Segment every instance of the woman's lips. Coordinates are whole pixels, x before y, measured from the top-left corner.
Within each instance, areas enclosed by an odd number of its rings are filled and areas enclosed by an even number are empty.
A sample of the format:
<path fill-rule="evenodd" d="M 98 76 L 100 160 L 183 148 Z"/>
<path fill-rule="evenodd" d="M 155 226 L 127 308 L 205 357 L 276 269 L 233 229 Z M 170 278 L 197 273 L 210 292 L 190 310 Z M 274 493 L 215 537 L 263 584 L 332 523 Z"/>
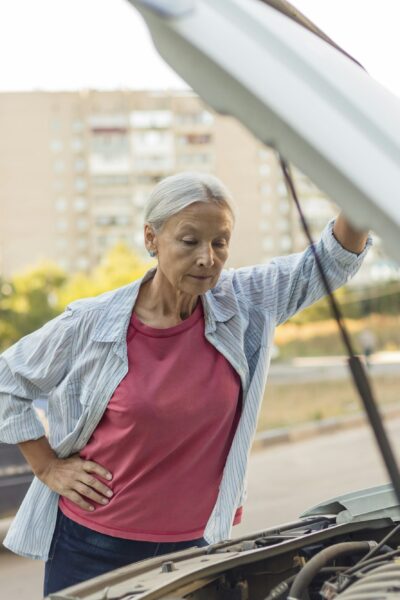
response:
<path fill-rule="evenodd" d="M 202 276 L 188 275 L 191 277 L 199 280 L 204 280 L 209 279 L 212 277 L 210 276 Z"/>

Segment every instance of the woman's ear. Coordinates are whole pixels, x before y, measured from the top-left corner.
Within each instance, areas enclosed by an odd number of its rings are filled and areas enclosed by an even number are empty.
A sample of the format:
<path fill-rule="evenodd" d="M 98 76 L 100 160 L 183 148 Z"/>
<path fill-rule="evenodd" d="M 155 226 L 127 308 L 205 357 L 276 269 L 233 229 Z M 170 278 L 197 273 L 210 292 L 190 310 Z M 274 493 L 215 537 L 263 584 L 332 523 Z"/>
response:
<path fill-rule="evenodd" d="M 144 237 L 146 249 L 149 252 L 150 256 L 155 256 L 157 253 L 157 237 L 155 232 L 152 226 L 148 224 L 145 224 L 144 229 Z"/>

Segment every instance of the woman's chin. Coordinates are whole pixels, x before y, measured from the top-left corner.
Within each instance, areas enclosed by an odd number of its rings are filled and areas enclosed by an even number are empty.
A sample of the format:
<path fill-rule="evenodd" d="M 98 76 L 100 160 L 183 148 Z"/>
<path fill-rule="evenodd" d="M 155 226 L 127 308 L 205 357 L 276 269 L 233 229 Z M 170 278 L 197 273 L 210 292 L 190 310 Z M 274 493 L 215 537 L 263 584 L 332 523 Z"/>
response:
<path fill-rule="evenodd" d="M 215 285 L 213 278 L 200 279 L 194 278 L 189 279 L 183 284 L 185 285 L 180 286 L 182 292 L 190 294 L 197 293 L 204 293 L 210 289 Z"/>

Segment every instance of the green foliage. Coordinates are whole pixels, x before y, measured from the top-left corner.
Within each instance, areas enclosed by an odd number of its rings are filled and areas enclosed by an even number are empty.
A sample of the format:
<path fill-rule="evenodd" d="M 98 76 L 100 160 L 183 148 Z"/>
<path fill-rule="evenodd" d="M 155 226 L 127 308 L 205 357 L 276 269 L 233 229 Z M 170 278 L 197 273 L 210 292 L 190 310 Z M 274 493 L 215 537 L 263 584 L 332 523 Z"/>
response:
<path fill-rule="evenodd" d="M 76 299 L 98 295 L 103 292 L 122 286 L 142 276 L 154 263 L 146 262 L 139 257 L 123 243 L 119 243 L 110 250 L 98 266 L 90 274 L 78 273 L 69 277 L 55 264 L 49 261 L 44 261 L 33 267 L 15 275 L 10 280 L 0 279 L 0 352 L 25 335 L 37 329 L 51 319 L 60 314 L 67 304 Z"/>
<path fill-rule="evenodd" d="M 396 315 L 400 313 L 400 281 L 390 281 L 383 284 L 361 288 L 355 290 L 348 286 L 343 287 L 335 291 L 335 295 L 343 315 L 345 318 L 354 319 L 362 319 L 371 314 Z M 291 323 L 302 324 L 318 321 L 325 321 L 333 317 L 329 302 L 327 298 L 323 298 L 291 319 Z"/>
<path fill-rule="evenodd" d="M 38 328 L 46 322 L 56 316 L 59 312 L 54 305 L 54 292 L 66 279 L 65 273 L 56 265 L 48 261 L 42 261 L 33 268 L 24 271 L 17 274 L 8 281 L 2 280 L 0 290 L 0 349 L 2 350 L 20 338 Z"/>
<path fill-rule="evenodd" d="M 123 242 L 119 242 L 106 254 L 98 266 L 88 275 L 81 273 L 71 276 L 57 292 L 57 304 L 60 310 L 64 309 L 66 305 L 76 299 L 95 296 L 107 291 L 127 284 L 143 276 L 148 269 L 155 264 L 154 261 L 144 261 L 136 254 Z"/>

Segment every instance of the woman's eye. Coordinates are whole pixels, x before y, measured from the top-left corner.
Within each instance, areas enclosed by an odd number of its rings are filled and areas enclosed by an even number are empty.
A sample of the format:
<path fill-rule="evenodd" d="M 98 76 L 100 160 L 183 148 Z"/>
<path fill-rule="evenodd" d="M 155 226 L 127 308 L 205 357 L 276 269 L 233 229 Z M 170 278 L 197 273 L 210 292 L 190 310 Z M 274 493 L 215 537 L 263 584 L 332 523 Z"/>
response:
<path fill-rule="evenodd" d="M 196 241 L 194 240 L 182 240 L 185 245 L 195 245 L 196 243 Z"/>
<path fill-rule="evenodd" d="M 217 241 L 219 242 L 214 242 L 214 246 L 219 247 L 217 248 L 222 248 L 226 246 L 226 242 L 224 241 Z"/>

